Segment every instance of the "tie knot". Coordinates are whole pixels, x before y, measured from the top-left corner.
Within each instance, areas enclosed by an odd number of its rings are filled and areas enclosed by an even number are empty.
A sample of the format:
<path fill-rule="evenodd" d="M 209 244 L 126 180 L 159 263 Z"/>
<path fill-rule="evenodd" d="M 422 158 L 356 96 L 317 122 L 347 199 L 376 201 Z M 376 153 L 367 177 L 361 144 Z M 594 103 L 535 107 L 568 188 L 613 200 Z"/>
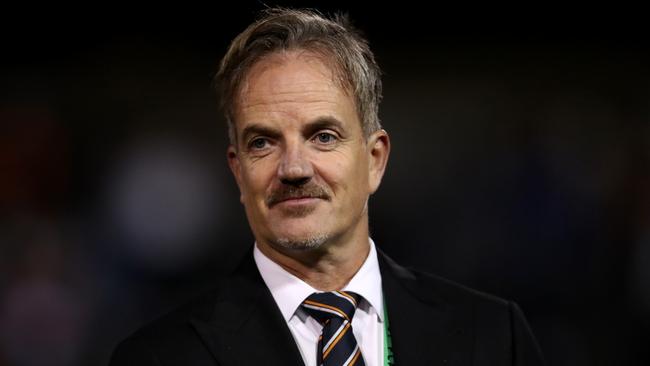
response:
<path fill-rule="evenodd" d="M 302 304 L 303 308 L 313 317 L 322 323 L 331 318 L 336 317 L 342 318 L 346 320 L 351 321 L 357 306 L 360 296 L 352 292 L 336 291 L 331 292 L 314 293 L 304 300 Z"/>

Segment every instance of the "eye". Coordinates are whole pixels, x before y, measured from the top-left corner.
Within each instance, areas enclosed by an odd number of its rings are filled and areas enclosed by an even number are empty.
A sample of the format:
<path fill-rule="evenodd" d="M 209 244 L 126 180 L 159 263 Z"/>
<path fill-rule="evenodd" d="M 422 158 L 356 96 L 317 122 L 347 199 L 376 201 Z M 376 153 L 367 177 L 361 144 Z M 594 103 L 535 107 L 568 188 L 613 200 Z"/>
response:
<path fill-rule="evenodd" d="M 316 135 L 315 138 L 318 143 L 325 144 L 329 144 L 335 142 L 336 138 L 333 134 L 325 132 L 321 132 Z"/>
<path fill-rule="evenodd" d="M 262 149 L 266 147 L 268 142 L 267 139 L 263 138 L 256 138 L 252 140 L 249 145 L 252 149 Z"/>

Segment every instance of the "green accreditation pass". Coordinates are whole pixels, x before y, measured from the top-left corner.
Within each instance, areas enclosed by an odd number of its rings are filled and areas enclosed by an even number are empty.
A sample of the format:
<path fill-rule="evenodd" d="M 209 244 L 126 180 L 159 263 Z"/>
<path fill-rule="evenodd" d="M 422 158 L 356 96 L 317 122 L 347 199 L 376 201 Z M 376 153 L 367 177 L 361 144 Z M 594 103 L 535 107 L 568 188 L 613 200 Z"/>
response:
<path fill-rule="evenodd" d="M 390 333 L 389 328 L 389 323 L 387 315 L 386 305 L 384 300 L 384 312 L 383 316 L 384 320 L 384 365 L 387 366 L 394 365 L 394 359 L 392 351 L 392 342 Z"/>

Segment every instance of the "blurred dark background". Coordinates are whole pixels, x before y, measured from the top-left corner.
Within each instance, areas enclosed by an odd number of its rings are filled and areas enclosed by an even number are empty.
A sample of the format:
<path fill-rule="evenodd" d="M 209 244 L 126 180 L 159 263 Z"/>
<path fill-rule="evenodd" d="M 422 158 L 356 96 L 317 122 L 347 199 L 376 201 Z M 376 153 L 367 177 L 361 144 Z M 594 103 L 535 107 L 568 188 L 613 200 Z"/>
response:
<path fill-rule="evenodd" d="M 393 151 L 382 187 L 371 201 L 371 234 L 379 247 L 400 262 L 518 302 L 524 310 L 551 365 L 647 365 L 650 318 L 650 62 L 643 12 L 608 8 L 571 9 L 530 4 L 525 8 L 506 8 L 401 4 L 397 7 L 336 2 L 286 3 L 282 5 L 317 7 L 325 12 L 345 10 L 366 34 L 385 73 L 381 119 L 392 137 Z M 230 271 L 253 243 L 236 188 L 225 163 L 226 133 L 211 85 L 212 74 L 229 41 L 253 20 L 262 3 L 138 7 L 109 3 L 102 7 L 6 8 L 3 15 L 0 75 L 0 366 L 105 365 L 115 344 L 139 326 L 212 286 L 212 279 Z"/>

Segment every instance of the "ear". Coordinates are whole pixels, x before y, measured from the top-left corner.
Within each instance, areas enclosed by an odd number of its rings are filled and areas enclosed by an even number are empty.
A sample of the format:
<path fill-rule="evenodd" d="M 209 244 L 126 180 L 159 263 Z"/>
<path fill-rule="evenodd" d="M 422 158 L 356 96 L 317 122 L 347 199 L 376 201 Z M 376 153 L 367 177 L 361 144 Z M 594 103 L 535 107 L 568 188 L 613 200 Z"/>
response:
<path fill-rule="evenodd" d="M 231 144 L 227 149 L 227 158 L 228 164 L 233 175 L 239 188 L 240 192 L 240 202 L 244 203 L 244 193 L 242 189 L 241 165 L 236 147 Z"/>
<path fill-rule="evenodd" d="M 378 189 L 385 171 L 390 152 L 390 139 L 388 133 L 384 129 L 380 129 L 372 134 L 367 140 L 369 171 L 369 189 L 371 195 Z"/>

